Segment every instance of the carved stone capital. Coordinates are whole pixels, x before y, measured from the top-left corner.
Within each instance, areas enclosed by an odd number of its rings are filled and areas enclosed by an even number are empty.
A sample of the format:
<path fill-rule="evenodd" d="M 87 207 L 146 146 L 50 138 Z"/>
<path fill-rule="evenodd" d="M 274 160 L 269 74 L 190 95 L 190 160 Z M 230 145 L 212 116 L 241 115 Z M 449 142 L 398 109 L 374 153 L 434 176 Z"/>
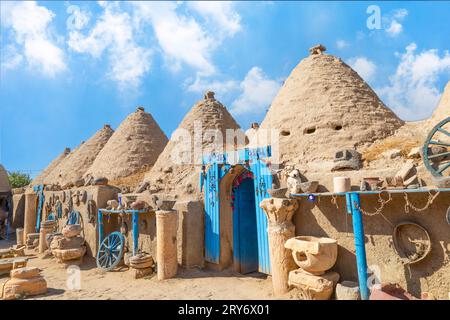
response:
<path fill-rule="evenodd" d="M 291 220 L 293 215 L 298 207 L 297 199 L 281 198 L 268 198 L 261 201 L 260 206 L 265 212 L 268 219 L 269 225 L 278 225 L 291 224 Z"/>

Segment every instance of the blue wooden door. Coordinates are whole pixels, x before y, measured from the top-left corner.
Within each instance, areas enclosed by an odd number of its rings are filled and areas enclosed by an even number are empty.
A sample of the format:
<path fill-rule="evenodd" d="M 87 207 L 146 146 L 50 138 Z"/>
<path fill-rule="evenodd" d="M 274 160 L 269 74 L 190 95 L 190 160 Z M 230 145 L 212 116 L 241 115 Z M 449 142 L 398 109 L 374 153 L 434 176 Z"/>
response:
<path fill-rule="evenodd" d="M 270 274 L 270 266 L 269 249 L 267 229 L 268 225 L 268 221 L 263 209 L 259 205 L 263 199 L 271 197 L 266 191 L 272 187 L 272 176 L 270 170 L 264 162 L 258 159 L 253 159 L 251 163 L 251 170 L 254 176 L 255 199 L 256 217 L 257 227 L 258 249 L 259 271 L 266 274 Z"/>
<path fill-rule="evenodd" d="M 252 178 L 247 178 L 242 182 L 234 193 L 233 228 L 233 247 L 234 263 L 239 266 L 240 273 L 244 274 L 258 271 L 258 248 L 257 229 L 255 205 L 255 201 L 254 184 Z"/>
<path fill-rule="evenodd" d="M 206 177 L 204 185 L 205 219 L 205 260 L 214 263 L 219 263 L 220 251 L 220 219 L 219 214 L 220 210 L 219 197 L 219 165 L 215 163 L 211 165 L 206 173 Z"/>

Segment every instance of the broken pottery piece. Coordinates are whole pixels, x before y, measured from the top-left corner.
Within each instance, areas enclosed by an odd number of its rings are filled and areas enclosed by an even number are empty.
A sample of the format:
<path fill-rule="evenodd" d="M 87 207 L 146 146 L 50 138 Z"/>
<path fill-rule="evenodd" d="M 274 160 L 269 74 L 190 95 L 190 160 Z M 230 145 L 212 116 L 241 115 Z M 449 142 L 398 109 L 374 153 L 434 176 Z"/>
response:
<path fill-rule="evenodd" d="M 322 274 L 326 271 L 333 267 L 337 259 L 337 240 L 329 238 L 308 236 L 299 236 L 287 240 L 284 247 L 292 250 L 292 255 L 296 264 L 306 272 L 318 275 Z"/>

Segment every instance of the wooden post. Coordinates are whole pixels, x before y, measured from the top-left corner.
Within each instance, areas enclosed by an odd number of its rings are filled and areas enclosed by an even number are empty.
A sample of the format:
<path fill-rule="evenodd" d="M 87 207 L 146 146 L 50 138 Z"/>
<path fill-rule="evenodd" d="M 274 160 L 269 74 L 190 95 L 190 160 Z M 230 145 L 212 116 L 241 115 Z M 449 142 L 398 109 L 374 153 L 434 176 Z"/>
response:
<path fill-rule="evenodd" d="M 278 296 L 288 292 L 288 282 L 289 272 L 298 268 L 293 259 L 290 250 L 285 248 L 284 245 L 287 240 L 295 236 L 295 227 L 291 220 L 294 213 L 298 206 L 296 199 L 280 198 L 269 198 L 263 200 L 259 205 L 265 212 L 268 219 L 268 237 L 273 286 L 275 295 Z"/>
<path fill-rule="evenodd" d="M 177 227 L 178 223 L 177 218 L 177 210 L 160 210 L 156 212 L 157 247 L 157 274 L 158 280 L 168 279 L 174 277 L 177 273 L 178 262 L 177 255 Z"/>

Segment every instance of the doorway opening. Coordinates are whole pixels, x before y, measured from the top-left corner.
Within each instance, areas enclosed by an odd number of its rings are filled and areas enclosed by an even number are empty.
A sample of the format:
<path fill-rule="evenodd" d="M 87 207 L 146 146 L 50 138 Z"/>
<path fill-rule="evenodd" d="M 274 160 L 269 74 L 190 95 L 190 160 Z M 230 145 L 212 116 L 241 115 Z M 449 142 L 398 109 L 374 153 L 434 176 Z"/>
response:
<path fill-rule="evenodd" d="M 234 192 L 233 219 L 233 255 L 235 270 L 243 274 L 258 272 L 259 263 L 258 258 L 258 247 L 257 224 L 256 210 L 255 189 L 252 173 L 246 172 L 242 175 L 238 176 L 233 188 Z"/>

